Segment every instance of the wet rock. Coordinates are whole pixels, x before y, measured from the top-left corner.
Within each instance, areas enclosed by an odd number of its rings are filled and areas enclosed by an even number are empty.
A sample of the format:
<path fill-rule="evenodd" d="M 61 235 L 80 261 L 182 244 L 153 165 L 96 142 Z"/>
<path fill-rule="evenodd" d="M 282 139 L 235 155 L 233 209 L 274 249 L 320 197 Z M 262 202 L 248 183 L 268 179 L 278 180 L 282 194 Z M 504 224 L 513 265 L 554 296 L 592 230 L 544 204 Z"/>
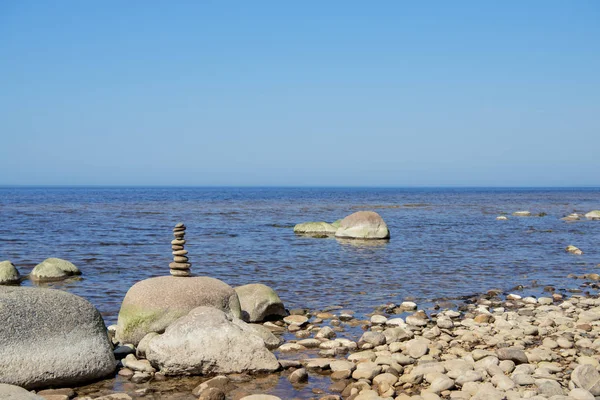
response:
<path fill-rule="evenodd" d="M 75 275 L 80 275 L 81 271 L 73 264 L 69 261 L 57 258 L 48 258 L 41 263 L 36 265 L 29 276 L 33 280 L 39 282 L 45 282 L 62 280 Z"/>
<path fill-rule="evenodd" d="M 573 254 L 577 255 L 581 255 L 583 254 L 582 250 L 572 245 L 568 245 L 565 250 L 570 253 Z"/>
<path fill-rule="evenodd" d="M 0 264 L 0 285 L 5 285 L 16 284 L 20 282 L 21 277 L 16 267 L 12 263 L 11 261 L 2 261 Z"/>
<path fill-rule="evenodd" d="M 291 383 L 294 384 L 304 383 L 308 381 L 308 374 L 306 369 L 302 368 L 300 368 L 293 372 L 288 378 Z"/>
<path fill-rule="evenodd" d="M 235 289 L 239 299 L 242 312 L 242 318 L 248 322 L 257 322 L 266 320 L 270 318 L 280 318 L 288 315 L 281 300 L 275 291 L 271 288 L 265 285 L 256 283 L 258 284 L 250 284 L 237 287 Z"/>
<path fill-rule="evenodd" d="M 530 211 L 517 211 L 512 213 L 513 216 L 524 217 L 530 216 L 532 215 Z"/>
<path fill-rule="evenodd" d="M 335 231 L 335 236 L 339 238 L 362 239 L 390 239 L 390 234 L 387 226 L 379 214 L 371 211 L 360 211 L 345 217 L 340 223 L 340 227 Z"/>

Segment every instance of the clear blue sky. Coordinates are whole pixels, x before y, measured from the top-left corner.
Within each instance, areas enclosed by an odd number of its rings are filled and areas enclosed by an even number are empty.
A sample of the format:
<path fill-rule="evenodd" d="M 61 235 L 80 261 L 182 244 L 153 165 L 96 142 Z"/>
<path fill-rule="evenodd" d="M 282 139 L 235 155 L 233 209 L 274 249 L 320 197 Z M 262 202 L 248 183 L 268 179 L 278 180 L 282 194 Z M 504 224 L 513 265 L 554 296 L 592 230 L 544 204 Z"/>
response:
<path fill-rule="evenodd" d="M 493 186 L 541 186 L 600 185 L 600 1 L 301 1 L 44 1 L 0 0 L 0 184 L 123 185 L 248 185 L 433 186 L 444 185 Z"/>

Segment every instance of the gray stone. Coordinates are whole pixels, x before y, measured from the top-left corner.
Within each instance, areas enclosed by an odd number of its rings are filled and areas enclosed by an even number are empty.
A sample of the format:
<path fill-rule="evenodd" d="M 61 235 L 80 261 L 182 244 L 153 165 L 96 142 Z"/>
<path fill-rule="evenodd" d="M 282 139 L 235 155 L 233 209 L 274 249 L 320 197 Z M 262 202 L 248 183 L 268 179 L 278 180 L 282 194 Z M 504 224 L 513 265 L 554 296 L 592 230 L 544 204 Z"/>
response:
<path fill-rule="evenodd" d="M 48 258 L 34 268 L 30 275 L 30 279 L 39 282 L 44 282 L 61 280 L 76 275 L 80 275 L 81 273 L 77 267 L 69 261 L 57 258 Z"/>
<path fill-rule="evenodd" d="M 293 384 L 295 384 L 304 383 L 308 381 L 308 374 L 306 369 L 304 368 L 300 368 L 290 374 L 289 379 L 289 381 Z"/>
<path fill-rule="evenodd" d="M 319 221 L 317 222 L 311 222 L 301 223 L 294 226 L 294 232 L 298 234 L 316 234 L 335 235 L 337 228 L 331 224 L 325 222 Z"/>
<path fill-rule="evenodd" d="M 270 329 L 259 324 L 248 324 L 249 328 L 253 329 L 254 333 L 262 339 L 266 347 L 270 350 L 276 349 L 283 343 L 283 339 L 276 336 L 272 333 Z"/>
<path fill-rule="evenodd" d="M 595 210 L 587 213 L 585 215 L 586 218 L 592 220 L 596 220 L 600 219 L 600 210 Z"/>
<path fill-rule="evenodd" d="M 46 400 L 42 397 L 37 395 L 30 392 L 23 388 L 18 386 L 0 383 L 0 399 L 5 400 Z"/>
<path fill-rule="evenodd" d="M 0 381 L 32 389 L 51 386 L 67 386 L 102 378 L 114 372 L 116 366 L 112 348 L 102 317 L 92 304 L 80 297 L 63 291 L 28 287 L 0 287 L 0 360 Z"/>
<path fill-rule="evenodd" d="M 517 364 L 521 364 L 528 363 L 528 358 L 524 351 L 520 349 L 512 347 L 504 347 L 506 348 L 501 348 L 496 351 L 499 360 L 511 360 Z"/>
<path fill-rule="evenodd" d="M 208 277 L 193 277 L 184 279 L 170 276 L 163 276 L 148 279 L 138 282 L 129 289 L 122 303 L 118 318 L 116 338 L 120 343 L 130 343 L 137 345 L 144 336 L 151 332 L 163 332 L 167 326 L 193 309 L 202 306 L 209 306 L 222 310 L 232 317 L 241 318 L 241 310 L 237 294 L 230 286 L 219 280 Z"/>
<path fill-rule="evenodd" d="M 267 285 L 255 283 L 257 284 L 250 284 L 237 287 L 235 289 L 239 299 L 242 312 L 243 319 L 249 322 L 258 322 L 273 318 L 279 318 L 287 316 L 284 305 L 275 291 Z"/>
<path fill-rule="evenodd" d="M 584 364 L 576 367 L 571 374 L 571 378 L 576 387 L 584 389 L 588 391 L 595 396 L 600 396 L 600 375 L 593 366 L 588 364 Z"/>
<path fill-rule="evenodd" d="M 378 213 L 371 211 L 359 211 L 346 217 L 340 222 L 340 226 L 335 233 L 335 236 L 339 238 L 362 239 L 390 239 L 390 233 L 386 224 Z"/>
<path fill-rule="evenodd" d="M 20 274 L 16 268 L 9 260 L 0 262 L 0 285 L 9 284 L 16 284 L 20 282 Z"/>
<path fill-rule="evenodd" d="M 147 359 L 165 375 L 204 375 L 218 373 L 229 373 L 275 371 L 280 367 L 276 358 L 266 347 L 262 338 L 257 335 L 254 330 L 241 320 L 230 316 L 223 311 L 210 307 L 199 307 L 194 309 L 187 315 L 177 320 L 166 328 L 164 333 L 150 342 L 146 354 Z"/>
<path fill-rule="evenodd" d="M 362 336 L 359 341 L 359 345 L 362 343 L 368 343 L 373 345 L 374 346 L 378 346 L 386 343 L 386 338 L 384 334 L 380 332 L 368 331 L 366 331 Z"/>

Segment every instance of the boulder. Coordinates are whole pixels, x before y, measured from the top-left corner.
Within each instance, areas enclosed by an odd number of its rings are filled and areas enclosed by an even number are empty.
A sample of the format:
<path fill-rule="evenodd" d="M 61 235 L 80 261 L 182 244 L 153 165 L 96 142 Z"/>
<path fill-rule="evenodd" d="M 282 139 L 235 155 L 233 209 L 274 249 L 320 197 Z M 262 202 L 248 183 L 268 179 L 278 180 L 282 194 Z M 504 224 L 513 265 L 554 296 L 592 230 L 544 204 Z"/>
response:
<path fill-rule="evenodd" d="M 26 390 L 21 387 L 7 384 L 0 383 L 0 399 L 5 400 L 46 400 L 42 397 L 37 395 Z"/>
<path fill-rule="evenodd" d="M 594 220 L 600 220 L 600 210 L 595 210 L 585 214 L 585 216 L 587 219 Z"/>
<path fill-rule="evenodd" d="M 390 233 L 386 224 L 378 213 L 371 211 L 359 211 L 346 217 L 341 221 L 340 226 L 334 235 L 339 238 L 360 239 L 390 239 Z"/>
<path fill-rule="evenodd" d="M 575 387 L 584 389 L 588 391 L 595 396 L 600 396 L 600 375 L 597 371 L 594 366 L 587 364 L 583 364 L 576 367 L 571 374 L 571 379 L 575 386 Z"/>
<path fill-rule="evenodd" d="M 311 222 L 301 223 L 294 226 L 294 232 L 298 234 L 316 234 L 335 235 L 337 228 L 331 224 L 324 222 L 320 221 L 318 222 Z"/>
<path fill-rule="evenodd" d="M 18 284 L 20 281 L 20 274 L 16 268 L 9 260 L 0 262 L 0 285 L 11 284 Z"/>
<path fill-rule="evenodd" d="M 29 389 L 33 389 L 51 386 L 69 386 L 103 378 L 115 371 L 115 360 L 102 317 L 93 305 L 81 297 L 59 290 L 24 287 L 0 287 L 0 382 L 17 385 Z"/>
<path fill-rule="evenodd" d="M 117 325 L 116 338 L 120 343 L 129 343 L 137 345 L 144 336 L 151 332 L 162 333 L 173 322 L 195 308 L 201 306 L 213 307 L 223 311 L 232 317 L 241 318 L 241 311 L 238 297 L 233 288 L 220 280 L 208 277 L 190 277 L 182 278 L 171 276 L 163 276 L 148 279 L 138 282 L 129 289 L 123 301 L 119 312 Z"/>
<path fill-rule="evenodd" d="M 275 318 L 275 319 L 284 317 L 288 315 L 281 300 L 275 291 L 271 288 L 263 284 L 249 284 L 234 288 L 238 296 L 242 312 L 242 316 L 245 321 L 254 322 L 258 322 Z"/>
<path fill-rule="evenodd" d="M 30 279 L 40 282 L 44 282 L 62 280 L 74 275 L 80 275 L 81 273 L 77 267 L 69 261 L 57 258 L 48 258 L 34 268 L 30 275 Z"/>
<path fill-rule="evenodd" d="M 169 325 L 163 334 L 150 341 L 146 354 L 148 360 L 165 375 L 197 375 L 222 374 L 248 372 L 275 371 L 280 367 L 276 358 L 266 347 L 263 341 L 248 324 L 241 320 L 233 317 L 220 310 L 210 307 L 199 307 L 192 310 L 188 314 Z"/>
<path fill-rule="evenodd" d="M 532 215 L 530 211 L 517 211 L 512 213 L 513 216 L 527 217 Z"/>

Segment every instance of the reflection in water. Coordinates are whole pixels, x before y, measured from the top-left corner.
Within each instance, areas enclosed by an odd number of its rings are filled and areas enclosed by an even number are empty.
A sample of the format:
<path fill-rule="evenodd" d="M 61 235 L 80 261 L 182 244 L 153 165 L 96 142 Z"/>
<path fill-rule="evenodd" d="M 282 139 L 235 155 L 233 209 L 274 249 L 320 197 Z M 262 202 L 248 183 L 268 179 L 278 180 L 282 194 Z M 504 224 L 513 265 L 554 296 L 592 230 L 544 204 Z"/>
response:
<path fill-rule="evenodd" d="M 345 246 L 349 246 L 357 248 L 370 248 L 368 249 L 377 248 L 385 248 L 390 240 L 370 240 L 352 239 L 336 238 L 336 240 L 340 245 Z"/>

